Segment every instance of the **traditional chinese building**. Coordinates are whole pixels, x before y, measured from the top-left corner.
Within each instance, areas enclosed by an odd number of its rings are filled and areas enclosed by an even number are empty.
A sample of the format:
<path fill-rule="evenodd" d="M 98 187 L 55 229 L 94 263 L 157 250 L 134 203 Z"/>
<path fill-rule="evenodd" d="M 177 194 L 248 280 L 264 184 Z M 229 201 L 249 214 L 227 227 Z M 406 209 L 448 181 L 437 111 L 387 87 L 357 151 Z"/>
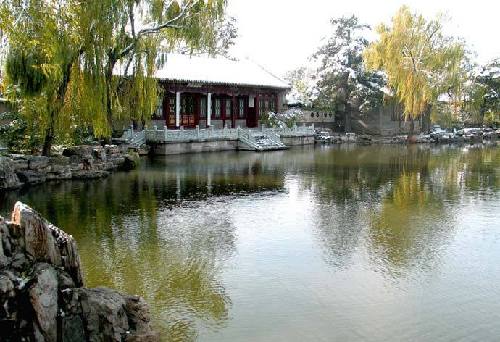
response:
<path fill-rule="evenodd" d="M 173 54 L 169 54 L 163 67 L 156 72 L 156 76 L 159 80 L 164 93 L 153 119 L 153 124 L 159 127 L 167 126 L 168 129 L 213 127 L 218 128 L 251 128 L 258 127 L 260 118 L 264 113 L 281 111 L 284 107 L 286 94 L 290 87 L 287 83 L 258 65 L 248 60 L 240 61 L 235 61 L 224 58 L 215 58 Z"/>

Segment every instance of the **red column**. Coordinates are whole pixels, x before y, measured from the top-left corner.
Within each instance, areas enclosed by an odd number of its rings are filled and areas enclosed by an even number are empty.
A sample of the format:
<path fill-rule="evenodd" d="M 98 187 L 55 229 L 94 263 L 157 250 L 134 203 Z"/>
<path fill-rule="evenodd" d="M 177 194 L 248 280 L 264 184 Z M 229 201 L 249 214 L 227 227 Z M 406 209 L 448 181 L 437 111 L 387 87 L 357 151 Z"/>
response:
<path fill-rule="evenodd" d="M 196 93 L 195 98 L 195 111 L 194 126 L 199 125 L 200 116 L 201 112 L 201 98 L 199 93 Z"/>

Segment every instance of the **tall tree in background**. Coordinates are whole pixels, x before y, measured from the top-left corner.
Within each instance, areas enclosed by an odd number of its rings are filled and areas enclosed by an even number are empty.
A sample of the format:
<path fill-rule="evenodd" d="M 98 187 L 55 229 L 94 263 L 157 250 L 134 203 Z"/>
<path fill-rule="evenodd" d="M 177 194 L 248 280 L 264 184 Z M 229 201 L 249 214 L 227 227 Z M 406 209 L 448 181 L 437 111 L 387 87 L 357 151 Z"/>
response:
<path fill-rule="evenodd" d="M 21 112 L 32 125 L 34 133 L 38 133 L 43 143 L 42 154 L 49 155 L 54 138 L 67 138 L 75 127 L 90 126 L 96 137 L 111 137 L 114 118 L 146 119 L 153 113 L 157 103 L 157 83 L 152 77 L 158 60 L 157 53 L 161 44 L 172 46 L 179 41 L 184 41 L 193 49 L 215 44 L 214 26 L 223 16 L 226 0 L 58 0 L 31 0 L 27 1 L 7 0 L 0 5 L 0 29 L 4 31 L 10 44 L 6 65 L 7 75 L 6 79 L 7 93 L 18 105 Z M 123 77 L 114 76 L 120 70 Z"/>
<path fill-rule="evenodd" d="M 469 104 L 466 108 L 471 115 L 475 124 L 500 125 L 500 59 L 495 59 L 482 67 L 472 80 L 470 87 L 469 100 Z"/>
<path fill-rule="evenodd" d="M 356 16 L 331 19 L 334 31 L 333 35 L 324 46 L 320 47 L 313 57 L 319 60 L 317 90 L 318 96 L 315 102 L 315 106 L 342 113 L 344 118 L 344 124 L 346 132 L 351 132 L 351 116 L 353 112 L 364 112 L 381 105 L 383 96 L 381 89 L 384 84 L 384 79 L 380 74 L 366 70 L 363 63 L 363 52 L 368 45 L 368 41 L 364 36 L 369 26 L 360 23 Z"/>
<path fill-rule="evenodd" d="M 449 93 L 451 88 L 459 86 L 463 75 L 462 63 L 465 55 L 463 44 L 452 38 L 444 35 L 440 18 L 427 20 L 421 15 L 412 13 L 407 6 L 403 6 L 392 19 L 392 26 L 380 25 L 377 29 L 379 39 L 370 45 L 364 53 L 366 65 L 373 70 L 383 70 L 387 76 L 388 84 L 394 91 L 396 96 L 403 106 L 406 119 L 410 120 L 413 134 L 413 120 L 422 115 L 429 113 L 441 94 Z"/>
<path fill-rule="evenodd" d="M 287 96 L 289 104 L 300 104 L 304 106 L 308 107 L 312 106 L 312 102 L 317 96 L 317 86 L 316 73 L 314 69 L 307 67 L 300 67 L 296 69 L 288 72 L 285 76 L 285 80 L 289 82 L 291 86 L 291 91 Z"/>
<path fill-rule="evenodd" d="M 236 18 L 232 17 L 228 17 L 223 20 L 220 20 L 218 24 L 216 25 L 215 44 L 207 45 L 209 47 L 207 52 L 211 55 L 215 56 L 220 55 L 228 58 L 232 58 L 230 54 L 230 50 L 235 44 L 235 42 L 238 37 L 238 29 L 237 25 Z"/>

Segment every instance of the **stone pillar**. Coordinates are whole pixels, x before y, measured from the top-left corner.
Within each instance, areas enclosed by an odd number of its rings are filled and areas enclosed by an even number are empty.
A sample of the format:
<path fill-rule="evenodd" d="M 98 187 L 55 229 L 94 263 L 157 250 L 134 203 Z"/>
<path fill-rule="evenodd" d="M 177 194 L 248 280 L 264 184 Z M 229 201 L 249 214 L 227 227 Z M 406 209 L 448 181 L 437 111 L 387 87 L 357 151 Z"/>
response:
<path fill-rule="evenodd" d="M 231 118 L 232 128 L 235 128 L 236 126 L 236 119 L 238 115 L 238 111 L 236 97 L 234 94 L 232 97 L 232 114 Z"/>
<path fill-rule="evenodd" d="M 209 93 L 207 95 L 207 127 L 209 127 L 211 126 L 211 122 L 212 104 L 212 95 L 213 94 Z"/>
<path fill-rule="evenodd" d="M 175 123 L 176 127 L 180 127 L 180 118 L 181 100 L 181 94 L 180 92 L 176 92 L 176 105 L 175 109 L 176 119 Z"/>
<path fill-rule="evenodd" d="M 259 95 L 258 93 L 255 97 L 254 101 L 255 105 L 254 104 L 255 109 L 256 125 L 256 127 L 259 127 L 259 123 L 260 117 L 259 113 L 260 111 L 260 100 Z"/>

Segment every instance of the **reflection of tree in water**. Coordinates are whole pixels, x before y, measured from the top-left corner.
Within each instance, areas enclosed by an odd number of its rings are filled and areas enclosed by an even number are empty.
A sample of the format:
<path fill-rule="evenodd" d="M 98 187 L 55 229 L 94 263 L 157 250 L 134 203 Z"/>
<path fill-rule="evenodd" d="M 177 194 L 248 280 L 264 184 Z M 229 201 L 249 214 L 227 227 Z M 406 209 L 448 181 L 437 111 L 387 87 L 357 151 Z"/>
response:
<path fill-rule="evenodd" d="M 455 228 L 453 206 L 469 197 L 488 191 L 498 196 L 499 184 L 498 168 L 500 164 L 500 149 L 481 148 L 464 152 L 458 149 L 434 150 L 420 167 L 404 170 L 392 183 L 389 190 L 372 216 L 369 235 L 373 254 L 377 260 L 382 260 L 387 271 L 394 275 L 400 274 L 409 269 L 430 267 L 435 264 L 443 245 L 449 241 Z"/>
<path fill-rule="evenodd" d="M 500 185 L 500 150 L 492 148 L 462 150 L 449 148 L 441 150 L 420 147 L 372 146 L 359 148 L 300 149 L 268 154 L 238 153 L 204 154 L 160 159 L 145 165 L 144 169 L 130 173 L 118 173 L 107 179 L 93 182 L 67 182 L 39 186 L 29 190 L 4 194 L 0 199 L 3 213 L 10 211 L 15 200 L 19 199 L 31 205 L 56 224 L 75 236 L 79 244 L 88 284 L 111 286 L 127 292 L 141 294 L 152 304 L 158 325 L 171 340 L 187 340 L 196 338 L 199 325 L 220 326 L 227 320 L 230 300 L 219 278 L 221 266 L 235 252 L 235 229 L 231 221 L 229 195 L 284 190 L 286 177 L 296 179 L 300 189 L 310 191 L 313 196 L 316 222 L 314 227 L 327 261 L 338 268 L 348 265 L 357 248 L 366 241 L 373 262 L 391 275 L 403 274 L 408 270 L 432 266 L 453 230 L 453 214 L 443 202 L 455 203 L 471 196 L 498 196 Z"/>
<path fill-rule="evenodd" d="M 427 183 L 421 172 L 414 171 L 401 174 L 392 184 L 391 189 L 381 202 L 380 207 L 374 210 L 369 230 L 369 237 L 372 256 L 376 267 L 381 267 L 393 276 L 401 275 L 407 269 L 423 268 L 432 266 L 436 259 L 441 248 L 451 236 L 454 226 L 452 215 L 448 212 L 443 204 L 443 193 Z"/>
<path fill-rule="evenodd" d="M 376 203 L 380 202 L 386 188 L 390 187 L 390 182 L 406 169 L 417 168 L 422 168 L 429 155 L 428 151 L 420 149 L 410 150 L 400 148 L 375 146 L 359 148 L 355 153 L 349 148 L 339 148 L 317 155 L 315 159 L 315 176 L 311 188 L 316 200 L 321 205 L 316 206 L 317 231 L 318 237 L 325 252 L 325 260 L 336 267 L 347 267 L 353 254 L 363 238 L 363 232 L 368 223 L 367 213 Z"/>
<path fill-rule="evenodd" d="M 463 184 L 468 191 L 479 191 L 480 193 L 488 190 L 496 192 L 500 189 L 500 148 L 490 148 L 486 149 L 482 148 L 469 148 L 466 153 L 465 153 L 460 156 L 461 171 L 463 176 Z"/>
<path fill-rule="evenodd" d="M 373 261 L 395 275 L 411 267 L 425 267 L 434 264 L 442 246 L 448 240 L 453 229 L 453 215 L 443 203 L 461 201 L 464 197 L 464 190 L 476 195 L 486 191 L 498 195 L 500 174 L 500 149 L 482 148 L 464 153 L 459 149 L 432 149 L 422 146 L 400 147 L 376 147 L 359 148 L 354 155 L 351 150 L 341 148 L 317 154 L 314 163 L 314 178 L 305 184 L 312 191 L 316 202 L 315 211 L 317 233 L 327 261 L 336 267 L 343 267 L 349 264 L 353 254 L 367 236 Z M 369 227 L 366 235 L 364 227 Z"/>
<path fill-rule="evenodd" d="M 102 263 L 88 271 L 88 280 L 101 285 L 103 276 L 114 287 L 130 293 L 141 293 L 151 305 L 157 319 L 157 325 L 164 336 L 168 336 L 170 340 L 190 340 L 196 338 L 198 321 L 216 327 L 227 321 L 230 300 L 218 278 L 221 265 L 234 251 L 234 227 L 227 216 L 219 212 L 215 217 L 211 211 L 214 206 L 203 206 L 183 208 L 162 209 L 152 221 L 132 215 L 126 217 L 121 223 L 112 223 L 115 238 L 111 246 L 108 241 L 103 241 L 95 250 L 89 249 L 86 258 L 92 258 L 92 252 L 101 252 Z M 133 230 L 146 231 L 150 229 L 156 234 L 139 237 L 137 233 L 125 234 L 117 231 L 122 229 L 128 231 Z M 187 220 L 190 212 L 193 219 Z"/>
<path fill-rule="evenodd" d="M 108 286 L 133 294 L 140 294 L 151 304 L 157 325 L 164 335 L 174 340 L 190 340 L 196 337 L 199 323 L 217 326 L 224 323 L 228 316 L 230 300 L 218 278 L 221 264 L 234 252 L 235 244 L 234 228 L 226 210 L 220 210 L 216 199 L 202 202 L 186 200 L 186 194 L 190 195 L 193 187 L 185 184 L 192 182 L 181 177 L 180 184 L 173 183 L 172 178 L 164 175 L 149 177 L 142 173 L 117 174 L 110 178 L 94 182 L 68 182 L 44 185 L 25 193 L 10 193 L 6 199 L 6 209 L 18 198 L 34 207 L 50 220 L 77 238 L 84 269 L 87 286 Z M 176 218 L 192 218 L 184 223 Z M 208 188 L 199 186 L 206 192 Z"/>

